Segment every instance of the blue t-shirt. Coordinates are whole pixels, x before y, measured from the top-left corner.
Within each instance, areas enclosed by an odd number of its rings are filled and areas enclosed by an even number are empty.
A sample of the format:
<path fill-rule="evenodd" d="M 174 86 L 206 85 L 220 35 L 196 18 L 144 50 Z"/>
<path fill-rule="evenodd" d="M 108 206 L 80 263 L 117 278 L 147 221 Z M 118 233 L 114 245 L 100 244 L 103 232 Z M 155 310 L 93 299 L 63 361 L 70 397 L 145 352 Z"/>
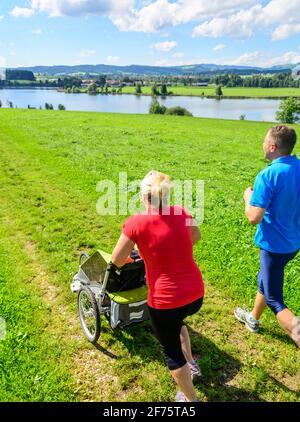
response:
<path fill-rule="evenodd" d="M 295 156 L 282 156 L 273 161 L 270 165 L 259 173 L 256 178 L 254 186 L 254 191 L 250 201 L 250 205 L 266 209 L 264 217 L 262 221 L 258 226 L 255 237 L 255 244 L 259 247 L 268 251 L 276 253 L 290 253 L 294 252 L 300 248 L 300 160 Z"/>

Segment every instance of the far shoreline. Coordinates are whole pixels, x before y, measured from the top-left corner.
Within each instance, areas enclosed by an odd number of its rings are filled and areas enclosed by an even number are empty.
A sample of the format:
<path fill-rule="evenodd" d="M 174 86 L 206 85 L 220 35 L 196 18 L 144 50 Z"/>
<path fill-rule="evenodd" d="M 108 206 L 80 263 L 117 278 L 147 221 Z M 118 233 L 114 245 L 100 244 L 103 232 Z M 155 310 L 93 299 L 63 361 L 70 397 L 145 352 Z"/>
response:
<path fill-rule="evenodd" d="M 246 99 L 283 100 L 290 98 L 294 98 L 296 99 L 300 98 L 300 93 L 295 95 L 269 95 L 265 96 L 255 95 L 224 95 L 220 96 L 208 94 L 202 94 L 187 92 L 189 93 L 180 93 L 172 93 L 166 96 L 158 95 L 155 97 L 164 99 L 170 97 L 197 97 L 205 99 L 215 99 L 219 100 L 224 99 Z M 142 93 L 137 95 L 135 92 L 113 92 L 104 93 L 106 92 L 89 93 L 85 90 L 80 90 L 80 92 L 72 93 L 60 88 L 49 86 L 30 86 L 10 86 L 0 87 L 0 90 L 24 90 L 28 89 L 47 90 L 55 90 L 58 92 L 66 94 L 77 94 L 100 95 L 134 95 L 139 97 L 141 96 L 150 97 L 153 95 L 149 92 Z M 237 88 L 240 89 L 252 90 L 266 89 L 277 90 L 275 89 L 281 90 L 286 88 Z"/>
<path fill-rule="evenodd" d="M 173 92 L 165 96 L 159 95 L 154 96 L 159 99 L 161 98 L 164 99 L 171 97 L 197 97 L 205 99 L 219 99 L 217 100 L 226 99 L 257 99 L 284 100 L 292 97 L 296 99 L 300 98 L 300 91 L 298 95 L 277 95 L 265 96 L 251 95 L 253 96 L 245 95 L 224 95 L 220 96 L 208 94 L 201 95 L 203 94 L 179 93 L 173 93 Z M 117 92 L 111 93 L 113 92 L 104 93 L 106 92 L 88 93 L 86 90 L 82 91 L 76 93 L 78 94 L 99 95 L 134 95 L 138 97 L 142 96 L 151 97 L 154 95 L 146 92 L 138 94 L 134 92 Z M 67 92 L 66 90 L 58 88 L 57 91 L 67 94 L 72 94 L 72 92 Z M 243 88 L 247 90 L 251 88 Z M 259 88 L 253 88 L 254 89 L 261 89 Z M 275 88 L 269 88 L 274 90 Z M 277 89 L 282 89 L 281 87 Z"/>

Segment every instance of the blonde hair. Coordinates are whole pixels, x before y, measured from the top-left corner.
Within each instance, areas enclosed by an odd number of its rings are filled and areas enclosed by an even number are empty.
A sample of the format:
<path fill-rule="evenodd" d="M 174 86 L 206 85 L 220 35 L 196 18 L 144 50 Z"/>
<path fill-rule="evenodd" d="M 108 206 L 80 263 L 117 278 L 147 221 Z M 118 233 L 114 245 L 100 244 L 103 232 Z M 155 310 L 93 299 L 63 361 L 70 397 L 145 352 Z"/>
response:
<path fill-rule="evenodd" d="M 141 183 L 141 191 L 142 195 L 147 197 L 147 200 L 149 204 L 160 208 L 164 205 L 168 203 L 171 186 L 171 181 L 169 176 L 163 173 L 153 170 L 151 170 L 144 178 Z"/>

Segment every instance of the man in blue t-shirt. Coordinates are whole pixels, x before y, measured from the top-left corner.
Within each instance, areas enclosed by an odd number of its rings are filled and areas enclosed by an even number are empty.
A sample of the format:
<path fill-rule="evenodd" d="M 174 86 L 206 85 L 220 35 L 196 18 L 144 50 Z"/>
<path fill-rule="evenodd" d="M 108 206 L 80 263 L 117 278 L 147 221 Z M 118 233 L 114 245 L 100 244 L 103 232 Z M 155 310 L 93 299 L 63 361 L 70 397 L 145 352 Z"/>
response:
<path fill-rule="evenodd" d="M 291 155 L 297 139 L 295 130 L 286 126 L 276 126 L 269 130 L 262 145 L 266 157 L 272 163 L 257 175 L 253 189 L 249 188 L 244 192 L 245 210 L 246 216 L 251 224 L 258 225 L 255 237 L 255 243 L 260 249 L 260 271 L 258 275 L 258 291 L 252 313 L 245 309 L 235 308 L 234 313 L 236 318 L 243 323 L 252 332 L 257 332 L 259 328 L 259 319 L 265 308 L 269 306 L 276 316 L 279 323 L 300 348 L 300 320 L 287 307 L 284 303 L 283 296 L 284 269 L 288 262 L 294 258 L 300 248 L 300 161 L 295 155 Z"/>

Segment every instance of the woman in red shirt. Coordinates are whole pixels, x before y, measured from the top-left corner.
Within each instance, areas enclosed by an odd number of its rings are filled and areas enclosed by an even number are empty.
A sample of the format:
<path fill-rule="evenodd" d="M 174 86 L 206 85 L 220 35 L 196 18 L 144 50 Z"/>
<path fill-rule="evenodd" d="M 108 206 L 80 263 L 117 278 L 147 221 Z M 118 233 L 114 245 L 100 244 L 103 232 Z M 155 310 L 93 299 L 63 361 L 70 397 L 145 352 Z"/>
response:
<path fill-rule="evenodd" d="M 150 171 L 143 180 L 141 184 L 142 198 L 146 208 L 145 212 L 129 217 L 124 224 L 122 233 L 112 255 L 112 263 L 121 268 L 136 243 L 145 263 L 148 288 L 148 305 L 150 317 L 154 332 L 162 347 L 168 367 L 173 377 L 180 389 L 176 396 L 176 401 L 198 401 L 192 381 L 200 376 L 200 369 L 194 360 L 191 351 L 190 340 L 187 328 L 183 323 L 184 318 L 195 313 L 201 308 L 204 294 L 204 287 L 201 273 L 193 258 L 193 246 L 200 238 L 199 228 L 195 225 L 191 215 L 179 206 L 168 206 L 170 186 L 170 177 L 164 174 L 156 171 Z"/>

